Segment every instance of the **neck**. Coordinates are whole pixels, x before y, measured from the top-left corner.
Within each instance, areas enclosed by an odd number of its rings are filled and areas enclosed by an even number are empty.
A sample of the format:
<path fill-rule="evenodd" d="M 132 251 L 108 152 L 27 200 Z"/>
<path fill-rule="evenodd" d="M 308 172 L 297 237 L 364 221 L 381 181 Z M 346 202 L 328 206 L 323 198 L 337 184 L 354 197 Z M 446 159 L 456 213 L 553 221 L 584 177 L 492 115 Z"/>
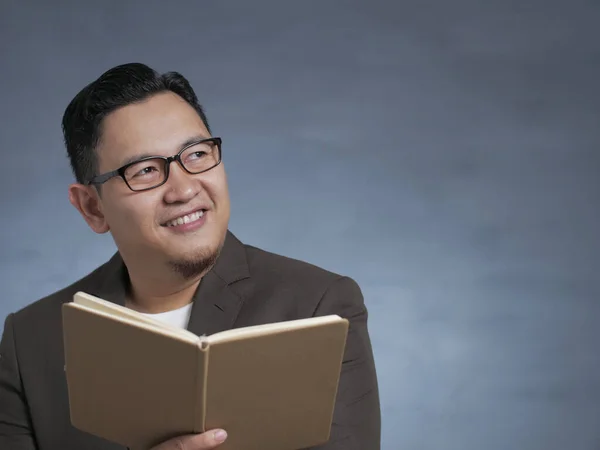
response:
<path fill-rule="evenodd" d="M 142 275 L 133 270 L 128 269 L 130 282 L 126 302 L 126 306 L 139 312 L 155 314 L 170 311 L 183 307 L 191 302 L 201 280 L 202 275 L 186 281 L 179 276 L 163 269 L 160 276 L 150 276 L 147 270 Z"/>

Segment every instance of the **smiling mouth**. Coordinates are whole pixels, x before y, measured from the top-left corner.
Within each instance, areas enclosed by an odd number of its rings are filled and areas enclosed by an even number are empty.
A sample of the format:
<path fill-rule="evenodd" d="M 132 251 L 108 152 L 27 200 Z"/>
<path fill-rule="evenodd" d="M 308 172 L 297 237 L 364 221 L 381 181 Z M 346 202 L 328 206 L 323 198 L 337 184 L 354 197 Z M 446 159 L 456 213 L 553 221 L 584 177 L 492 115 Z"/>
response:
<path fill-rule="evenodd" d="M 204 209 L 176 218 L 165 223 L 163 226 L 169 227 L 173 227 L 194 222 L 201 219 L 204 215 L 206 211 Z"/>

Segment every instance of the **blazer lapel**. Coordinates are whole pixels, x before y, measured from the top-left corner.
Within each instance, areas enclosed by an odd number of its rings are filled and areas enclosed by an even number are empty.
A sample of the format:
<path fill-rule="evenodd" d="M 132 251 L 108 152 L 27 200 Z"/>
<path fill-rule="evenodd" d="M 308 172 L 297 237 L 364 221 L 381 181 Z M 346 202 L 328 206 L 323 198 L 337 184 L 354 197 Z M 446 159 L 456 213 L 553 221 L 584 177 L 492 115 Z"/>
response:
<path fill-rule="evenodd" d="M 192 308 L 188 330 L 199 336 L 204 335 L 210 335 L 214 333 L 232 328 L 238 313 L 241 308 L 242 300 L 229 287 L 227 283 L 222 280 L 211 271 L 205 275 L 198 288 Z"/>
<path fill-rule="evenodd" d="M 196 335 L 209 335 L 233 328 L 236 319 L 243 303 L 243 297 L 230 286 L 236 282 L 250 277 L 244 246 L 232 233 L 228 231 L 225 242 L 215 266 L 203 278 L 195 294 L 188 329 Z"/>

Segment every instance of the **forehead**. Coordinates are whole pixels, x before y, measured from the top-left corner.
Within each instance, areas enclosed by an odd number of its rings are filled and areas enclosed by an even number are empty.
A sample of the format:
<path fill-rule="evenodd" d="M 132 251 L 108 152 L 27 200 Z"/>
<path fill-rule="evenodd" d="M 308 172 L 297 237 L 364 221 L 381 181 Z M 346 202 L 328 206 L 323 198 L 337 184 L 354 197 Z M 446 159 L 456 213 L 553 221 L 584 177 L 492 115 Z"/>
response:
<path fill-rule="evenodd" d="M 186 102 L 182 98 L 170 92 L 155 95 L 142 102 L 125 106 L 109 114 L 103 121 L 100 140 L 97 150 L 100 167 L 115 168 L 119 163 L 136 155 L 169 155 L 177 151 L 182 143 L 193 137 L 202 136 L 209 137 L 209 133 L 197 112 Z"/>

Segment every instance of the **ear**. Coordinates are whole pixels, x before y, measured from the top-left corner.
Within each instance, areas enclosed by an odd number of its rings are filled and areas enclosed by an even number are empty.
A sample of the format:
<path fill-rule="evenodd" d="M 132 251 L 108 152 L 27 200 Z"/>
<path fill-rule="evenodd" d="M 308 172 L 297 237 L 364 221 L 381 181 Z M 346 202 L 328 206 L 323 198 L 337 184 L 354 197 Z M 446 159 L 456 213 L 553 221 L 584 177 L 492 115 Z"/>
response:
<path fill-rule="evenodd" d="M 70 203 L 76 208 L 93 231 L 99 234 L 107 233 L 110 229 L 102 211 L 101 199 L 98 192 L 92 187 L 76 183 L 70 185 L 68 190 Z"/>

